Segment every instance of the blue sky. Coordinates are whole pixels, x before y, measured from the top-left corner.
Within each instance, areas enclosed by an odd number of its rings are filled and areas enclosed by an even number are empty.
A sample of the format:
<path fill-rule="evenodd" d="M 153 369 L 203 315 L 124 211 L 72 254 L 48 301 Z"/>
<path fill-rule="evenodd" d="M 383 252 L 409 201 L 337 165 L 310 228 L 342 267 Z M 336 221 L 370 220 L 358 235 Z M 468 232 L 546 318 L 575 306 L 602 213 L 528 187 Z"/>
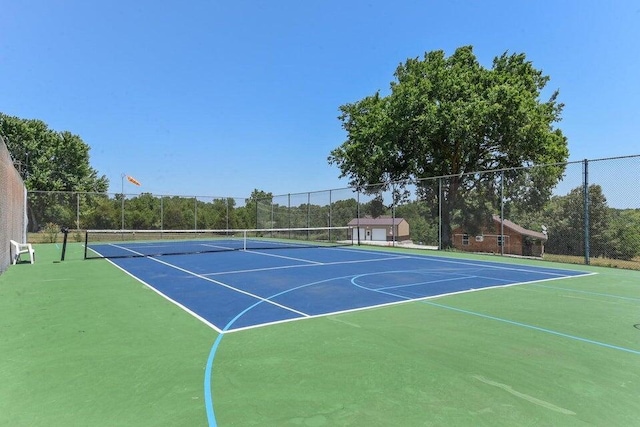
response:
<path fill-rule="evenodd" d="M 560 89 L 560 101 L 566 104 L 560 127 L 569 139 L 570 160 L 640 154 L 640 4 L 637 0 L 595 1 L 535 1 L 491 0 L 484 1 L 272 0 L 108 1 L 4 0 L 0 1 L 0 112 L 11 115 L 44 120 L 53 130 L 77 133 L 91 148 L 91 165 L 110 180 L 110 192 L 121 192 L 121 173 L 132 175 L 143 184 L 139 189 L 126 182 L 124 192 L 213 196 L 247 197 L 254 188 L 279 194 L 347 187 L 337 168 L 326 163 L 330 151 L 341 144 L 346 136 L 337 118 L 340 105 L 358 100 L 379 90 L 386 94 L 398 63 L 441 48 L 449 55 L 459 46 L 471 45 L 485 67 L 502 52 L 524 52 L 535 66 L 551 77 L 548 91 Z"/>

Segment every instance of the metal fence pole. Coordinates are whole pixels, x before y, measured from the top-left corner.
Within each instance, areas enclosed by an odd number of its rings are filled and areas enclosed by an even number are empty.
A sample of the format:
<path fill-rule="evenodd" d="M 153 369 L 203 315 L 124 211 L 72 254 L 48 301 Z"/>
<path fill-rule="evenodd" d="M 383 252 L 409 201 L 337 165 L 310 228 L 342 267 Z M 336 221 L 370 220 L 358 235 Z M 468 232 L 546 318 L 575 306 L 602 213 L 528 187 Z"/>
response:
<path fill-rule="evenodd" d="M 306 225 L 308 228 L 311 227 L 311 222 L 310 224 L 311 216 L 311 192 L 307 193 L 307 220 Z"/>
<path fill-rule="evenodd" d="M 360 221 L 359 223 L 360 215 L 360 191 L 358 188 L 357 193 L 357 209 L 356 216 L 357 220 L 356 222 L 357 242 L 358 246 L 361 244 L 360 239 Z M 353 234 L 352 236 L 353 239 Z M 352 232 L 353 233 L 353 229 Z"/>
<path fill-rule="evenodd" d="M 443 227 L 442 220 L 442 177 L 438 178 L 438 219 L 439 224 L 438 229 L 438 249 L 441 250 L 443 249 L 442 240 L 442 225 Z"/>
<path fill-rule="evenodd" d="M 329 190 L 329 228 L 331 226 L 333 222 L 332 219 L 332 190 Z M 331 228 L 330 228 L 329 229 L 329 241 L 331 241 Z"/>
<path fill-rule="evenodd" d="M 290 193 L 286 196 L 288 196 L 287 203 L 287 208 L 288 224 L 287 228 L 291 228 L 291 195 Z"/>
<path fill-rule="evenodd" d="M 504 171 L 501 171 L 501 186 L 500 190 L 501 192 L 500 196 L 501 212 L 500 216 L 501 220 L 501 229 L 500 233 L 501 249 L 501 255 L 504 256 L 504 247 L 505 243 L 504 232 Z"/>
<path fill-rule="evenodd" d="M 124 192 L 124 180 L 125 174 L 121 174 L 121 188 L 122 194 L 121 192 L 122 197 L 121 210 L 121 231 L 125 229 L 124 208 L 125 210 L 124 201 L 125 197 Z"/>
<path fill-rule="evenodd" d="M 258 199 L 256 196 L 256 230 L 261 227 L 258 224 Z"/>
<path fill-rule="evenodd" d="M 589 266 L 590 260 L 590 249 L 589 220 L 589 188 L 588 165 L 589 161 L 585 158 L 583 165 L 584 170 L 583 193 L 584 217 L 584 252 L 585 264 Z"/>
<path fill-rule="evenodd" d="M 395 201 L 395 195 L 392 207 L 392 246 L 396 246 L 397 237 L 396 228 L 396 213 L 395 208 L 396 210 Z"/>

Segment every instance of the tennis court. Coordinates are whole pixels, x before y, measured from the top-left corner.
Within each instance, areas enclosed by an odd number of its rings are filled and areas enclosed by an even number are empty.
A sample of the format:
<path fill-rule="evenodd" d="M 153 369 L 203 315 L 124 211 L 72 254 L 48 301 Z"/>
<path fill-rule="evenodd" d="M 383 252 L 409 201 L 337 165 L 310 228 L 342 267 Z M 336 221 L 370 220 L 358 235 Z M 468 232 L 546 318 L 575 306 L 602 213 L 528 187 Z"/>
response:
<path fill-rule="evenodd" d="M 99 242 L 90 249 L 112 260 L 83 260 L 84 245 L 70 245 L 67 261 L 55 262 L 60 248 L 38 245 L 38 264 L 11 269 L 0 280 L 18 271 L 34 275 L 29 288 L 0 286 L 2 307 L 11 311 L 24 330 L 48 323 L 49 334 L 30 333 L 44 356 L 31 367 L 62 357 L 88 356 L 91 387 L 74 370 L 43 377 L 51 380 L 34 386 L 32 378 L 25 387 L 38 397 L 40 413 L 8 396 L 7 386 L 25 379 L 25 372 L 9 375 L 1 394 L 7 399 L 3 408 L 16 425 L 65 425 L 87 422 L 92 425 L 634 425 L 640 413 L 639 273 L 523 260 L 495 260 L 491 257 L 336 245 L 248 249 L 246 241 L 216 239 L 216 251 L 198 249 L 211 241 L 193 241 L 181 256 L 157 241 Z M 83 345 L 81 335 L 60 332 L 70 325 L 83 331 L 100 330 L 90 346 Z M 7 357 L 20 365 L 22 339 L 17 333 Z M 132 364 L 127 352 L 132 352 L 145 362 Z M 59 346 L 71 348 L 70 353 L 60 353 Z M 126 351 L 115 344 L 118 340 L 126 344 Z"/>
<path fill-rule="evenodd" d="M 180 241 L 176 247 L 165 241 L 96 244 L 91 246 L 93 251 L 108 254 L 117 266 L 177 304 L 205 321 L 219 332 L 230 331 L 280 322 L 333 314 L 500 286 L 555 280 L 589 274 L 579 271 L 556 268 L 509 266 L 498 263 L 458 260 L 434 256 L 412 255 L 339 247 L 286 246 L 281 242 L 274 248 L 267 248 L 263 241 L 254 246 L 261 249 L 250 249 L 200 253 L 199 246 L 212 247 L 209 241 Z M 246 248 L 246 243 L 240 246 L 236 240 L 217 239 L 215 247 L 223 249 Z M 125 254 L 144 255 L 156 252 L 160 249 L 173 255 L 137 257 Z M 181 249 L 197 253 L 176 254 Z"/>

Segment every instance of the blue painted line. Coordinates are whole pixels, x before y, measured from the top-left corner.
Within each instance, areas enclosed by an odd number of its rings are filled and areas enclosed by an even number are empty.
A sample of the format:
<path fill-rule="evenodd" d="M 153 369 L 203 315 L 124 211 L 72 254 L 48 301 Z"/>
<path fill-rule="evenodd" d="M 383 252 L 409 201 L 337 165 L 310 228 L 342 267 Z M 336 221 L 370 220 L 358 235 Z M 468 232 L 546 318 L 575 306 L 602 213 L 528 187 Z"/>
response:
<path fill-rule="evenodd" d="M 205 405 L 209 427 L 217 427 L 217 423 L 213 406 L 213 399 L 211 391 L 211 382 L 213 365 L 216 353 L 225 332 L 240 318 L 249 311 L 258 306 L 259 304 L 290 292 L 321 283 L 352 277 L 350 274 L 349 276 L 335 277 L 314 282 L 298 286 L 275 294 L 256 302 L 241 312 L 228 322 L 216 339 L 210 351 L 205 370 L 204 388 L 205 394 Z"/>
<path fill-rule="evenodd" d="M 591 295 L 598 296 L 602 296 L 606 297 L 619 299 L 633 301 L 640 301 L 640 298 L 628 297 L 610 294 L 579 290 L 575 289 L 560 287 L 551 286 L 545 285 L 534 284 L 534 286 L 546 288 L 551 289 L 561 290 Z"/>
<path fill-rule="evenodd" d="M 379 273 L 367 273 L 358 275 L 352 277 L 351 282 L 356 287 L 369 291 L 371 291 L 391 296 L 402 299 L 409 300 L 415 299 L 407 297 L 388 292 L 383 289 L 389 289 L 387 288 L 377 289 L 373 289 L 359 284 L 355 281 L 358 279 L 365 276 L 369 276 L 374 275 Z M 387 274 L 385 272 L 380 274 Z"/>
<path fill-rule="evenodd" d="M 640 351 L 605 343 L 560 332 L 523 323 L 475 312 L 448 306 L 424 300 L 418 302 L 455 311 L 480 317 L 506 323 L 513 325 L 535 330 L 575 340 L 630 353 L 640 355 Z M 395 296 L 399 298 L 403 298 L 409 300 L 413 298 L 405 297 L 388 292 L 369 288 L 359 285 L 355 281 L 360 277 L 372 275 L 372 273 L 358 275 L 352 278 L 351 283 L 363 289 Z"/>
<path fill-rule="evenodd" d="M 419 302 L 447 309 L 459 312 L 484 318 L 502 322 L 555 335 L 575 340 L 608 348 L 622 351 L 638 355 L 640 355 L 640 351 L 601 342 L 580 337 L 552 330 L 518 322 L 479 313 L 467 310 L 461 309 L 423 300 Z"/>
<path fill-rule="evenodd" d="M 217 337 L 210 351 L 207 361 L 205 372 L 204 393 L 206 412 L 209 426 L 213 427 L 217 426 L 214 410 L 213 411 L 211 388 L 211 383 L 213 360 L 215 356 L 217 350 L 223 337 L 221 332 Z"/>
<path fill-rule="evenodd" d="M 351 275 L 326 279 L 298 286 L 278 293 L 258 301 L 245 309 L 228 322 L 216 339 L 210 351 L 207 361 L 205 372 L 204 386 L 205 390 L 205 402 L 206 410 L 209 426 L 213 427 L 217 427 L 217 423 L 213 406 L 212 385 L 211 383 L 213 366 L 216 354 L 225 332 L 229 330 L 235 322 L 248 312 L 261 304 L 279 296 L 310 286 L 335 280 L 350 278 L 353 285 L 359 288 L 387 295 L 402 300 L 414 300 L 415 298 L 406 297 L 382 290 L 373 289 L 357 284 L 356 280 L 361 277 L 371 275 L 371 273 L 353 276 Z M 426 301 L 422 300 L 420 302 L 464 313 L 478 316 L 540 331 L 560 336 L 627 352 L 640 355 L 640 351 L 633 350 L 570 335 L 530 325 L 473 312 Z M 499 268 L 509 269 L 509 266 L 504 267 L 500 266 Z M 377 273 L 380 274 L 385 274 L 389 272 Z"/>

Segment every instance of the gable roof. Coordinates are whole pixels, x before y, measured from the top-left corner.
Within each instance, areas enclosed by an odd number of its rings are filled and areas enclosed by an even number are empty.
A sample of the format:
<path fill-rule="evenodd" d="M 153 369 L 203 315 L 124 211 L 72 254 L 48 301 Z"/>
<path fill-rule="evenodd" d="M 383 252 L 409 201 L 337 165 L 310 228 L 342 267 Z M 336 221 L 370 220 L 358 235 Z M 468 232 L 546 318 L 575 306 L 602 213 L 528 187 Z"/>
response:
<path fill-rule="evenodd" d="M 548 236 L 543 233 L 530 230 L 524 228 L 519 225 L 512 222 L 506 219 L 505 218 L 502 222 L 505 228 L 508 228 L 517 233 L 527 236 L 545 241 L 548 239 Z M 501 223 L 501 219 L 499 215 L 493 215 L 493 220 L 499 224 Z"/>
<path fill-rule="evenodd" d="M 375 218 L 370 217 L 360 218 L 355 218 L 348 222 L 347 226 L 386 226 L 397 225 L 404 221 L 404 218 L 394 218 L 386 216 L 383 216 Z"/>

